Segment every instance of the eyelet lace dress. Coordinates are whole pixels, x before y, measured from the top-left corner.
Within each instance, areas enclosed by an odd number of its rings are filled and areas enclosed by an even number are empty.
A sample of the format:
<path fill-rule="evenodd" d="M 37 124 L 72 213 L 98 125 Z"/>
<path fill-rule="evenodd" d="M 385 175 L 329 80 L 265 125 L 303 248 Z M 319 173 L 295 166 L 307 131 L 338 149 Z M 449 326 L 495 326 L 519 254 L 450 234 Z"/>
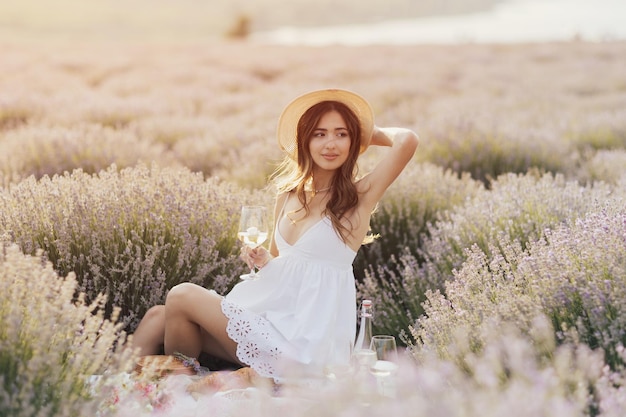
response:
<path fill-rule="evenodd" d="M 274 239 L 280 254 L 259 271 L 260 277 L 254 280 L 240 282 L 222 299 L 221 308 L 228 320 L 227 335 L 238 344 L 236 353 L 239 360 L 248 365 L 261 375 L 279 380 L 287 369 L 292 370 L 296 366 L 307 374 L 321 374 L 326 363 L 348 363 L 350 359 L 350 345 L 353 340 L 356 327 L 356 293 L 352 262 L 357 254 L 341 240 L 335 231 L 329 218 L 325 217 L 309 228 L 293 245 L 286 243 L 277 226 Z"/>

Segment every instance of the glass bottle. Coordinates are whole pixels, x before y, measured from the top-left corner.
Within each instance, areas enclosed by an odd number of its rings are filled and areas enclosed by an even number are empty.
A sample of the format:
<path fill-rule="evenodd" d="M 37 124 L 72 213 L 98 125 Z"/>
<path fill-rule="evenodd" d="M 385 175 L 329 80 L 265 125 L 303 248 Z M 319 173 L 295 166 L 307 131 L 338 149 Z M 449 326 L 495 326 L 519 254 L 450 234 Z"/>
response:
<path fill-rule="evenodd" d="M 355 378 L 357 392 L 363 405 L 369 405 L 376 391 L 375 381 L 369 369 L 376 363 L 376 353 L 370 347 L 372 336 L 372 324 L 373 314 L 372 301 L 366 299 L 362 301 L 360 312 L 360 323 L 358 335 L 353 350 L 353 366 L 355 370 Z"/>
<path fill-rule="evenodd" d="M 370 347 L 372 336 L 372 330 L 373 308 L 371 300 L 366 299 L 362 301 L 360 312 L 360 321 L 359 332 L 354 346 L 353 353 L 355 360 L 357 369 L 363 367 L 369 368 L 376 361 L 376 354 Z"/>

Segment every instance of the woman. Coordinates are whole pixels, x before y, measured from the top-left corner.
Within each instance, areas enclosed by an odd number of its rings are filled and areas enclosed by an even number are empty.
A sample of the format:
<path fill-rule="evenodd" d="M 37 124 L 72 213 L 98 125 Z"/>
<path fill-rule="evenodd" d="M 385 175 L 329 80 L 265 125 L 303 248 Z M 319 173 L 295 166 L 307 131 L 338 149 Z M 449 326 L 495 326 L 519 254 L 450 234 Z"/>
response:
<path fill-rule="evenodd" d="M 196 358 L 202 351 L 219 358 L 249 366 L 262 376 L 278 379 L 288 369 L 318 374 L 328 362 L 347 363 L 356 328 L 356 295 L 352 263 L 360 246 L 367 240 L 371 214 L 386 190 L 413 157 L 418 144 L 417 134 L 409 130 L 398 128 L 379 128 L 375 126 L 371 106 L 361 97 L 347 90 L 329 89 L 310 92 L 297 98 L 285 108 L 279 120 L 278 141 L 287 156 L 273 178 L 278 190 L 274 212 L 275 223 L 269 250 L 261 247 L 254 249 L 243 248 L 241 257 L 247 264 L 260 269 L 258 279 L 239 283 L 224 297 L 191 283 L 178 284 L 168 293 L 165 305 L 151 308 L 135 331 L 133 342 L 142 354 L 154 354 L 163 342 L 166 355 L 179 352 Z M 391 147 L 370 173 L 357 180 L 357 158 L 369 146 Z"/>

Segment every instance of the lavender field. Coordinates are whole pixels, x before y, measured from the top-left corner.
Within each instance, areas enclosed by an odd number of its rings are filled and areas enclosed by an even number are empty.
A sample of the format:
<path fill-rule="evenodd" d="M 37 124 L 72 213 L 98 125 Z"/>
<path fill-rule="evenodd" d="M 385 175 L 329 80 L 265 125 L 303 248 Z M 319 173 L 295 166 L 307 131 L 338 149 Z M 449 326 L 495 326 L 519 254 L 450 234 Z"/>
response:
<path fill-rule="evenodd" d="M 200 42 L 2 41 L 0 52 L 0 416 L 167 415 L 360 415 L 365 409 L 372 416 L 500 416 L 515 410 L 515 416 L 623 416 L 626 409 L 626 53 L 625 42 L 573 42 L 503 45 L 289 46 L 218 39 Z M 192 397 L 172 385 L 150 385 L 150 391 L 119 390 L 121 375 L 133 368 L 134 357 L 121 347 L 149 306 L 163 301 L 169 287 L 188 280 L 225 293 L 244 269 L 237 257 L 236 230 L 240 205 L 249 202 L 271 205 L 273 195 L 265 181 L 281 158 L 273 133 L 283 106 L 299 93 L 324 86 L 355 90 L 370 100 L 380 126 L 409 126 L 422 138 L 416 158 L 384 197 L 371 225 L 381 238 L 362 249 L 355 262 L 359 296 L 375 300 L 375 333 L 395 335 L 404 353 L 395 398 L 371 398 L 366 407 L 357 384 L 333 383 L 313 392 L 286 386 L 280 399 L 261 388 L 234 402 L 219 396 Z M 359 167 L 366 172 L 378 149 L 365 152 Z M 85 383 L 90 375 L 105 375 L 96 387 Z"/>

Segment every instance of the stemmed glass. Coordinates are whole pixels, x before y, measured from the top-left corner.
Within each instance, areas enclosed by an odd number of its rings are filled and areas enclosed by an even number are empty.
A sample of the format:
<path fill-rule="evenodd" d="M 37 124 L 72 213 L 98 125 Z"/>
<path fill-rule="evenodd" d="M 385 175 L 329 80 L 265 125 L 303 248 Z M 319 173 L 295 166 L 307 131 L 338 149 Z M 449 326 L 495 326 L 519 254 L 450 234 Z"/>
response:
<path fill-rule="evenodd" d="M 261 245 L 266 241 L 268 234 L 268 221 L 266 208 L 262 206 L 242 206 L 238 235 L 239 240 L 248 247 L 252 249 L 256 248 Z M 258 275 L 253 264 L 250 273 L 241 275 L 239 279 L 246 280 L 256 279 Z"/>
<path fill-rule="evenodd" d="M 370 366 L 370 372 L 376 377 L 379 390 L 384 396 L 395 397 L 395 383 L 394 378 L 398 368 L 398 355 L 396 345 L 395 337 L 386 335 L 377 335 L 372 337 L 370 348 L 376 353 L 376 361 Z"/>

